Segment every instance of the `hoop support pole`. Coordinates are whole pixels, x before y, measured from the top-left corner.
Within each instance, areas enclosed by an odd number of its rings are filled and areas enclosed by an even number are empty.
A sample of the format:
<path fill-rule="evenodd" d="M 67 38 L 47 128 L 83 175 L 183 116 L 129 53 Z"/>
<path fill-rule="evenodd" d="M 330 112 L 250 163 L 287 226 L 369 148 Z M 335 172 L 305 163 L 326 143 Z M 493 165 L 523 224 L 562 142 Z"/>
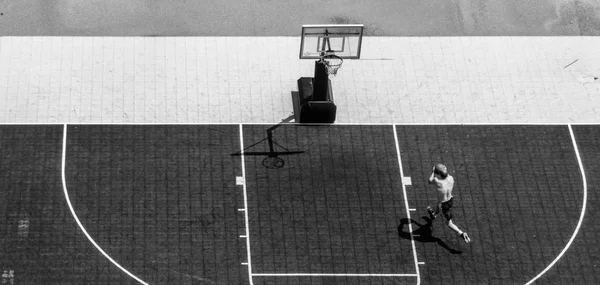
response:
<path fill-rule="evenodd" d="M 313 84 L 314 88 L 313 91 L 313 96 L 312 101 L 327 101 L 327 95 L 329 88 L 329 76 L 326 65 L 320 61 L 315 61 L 315 65 L 314 80 Z"/>

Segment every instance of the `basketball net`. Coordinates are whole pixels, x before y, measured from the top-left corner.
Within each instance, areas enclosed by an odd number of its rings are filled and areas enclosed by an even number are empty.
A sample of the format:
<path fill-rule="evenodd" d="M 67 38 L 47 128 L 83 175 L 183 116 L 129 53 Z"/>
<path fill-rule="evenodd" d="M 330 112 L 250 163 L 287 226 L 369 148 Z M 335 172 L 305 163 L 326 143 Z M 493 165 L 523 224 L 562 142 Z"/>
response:
<path fill-rule="evenodd" d="M 322 48 L 321 58 L 321 62 L 326 65 L 327 73 L 330 75 L 336 75 L 338 70 L 341 66 L 343 62 L 343 59 L 335 54 L 332 49 L 329 38 L 329 32 L 326 28 L 325 35 Z"/>
<path fill-rule="evenodd" d="M 327 54 L 322 57 L 321 58 L 320 62 L 326 66 L 327 72 L 328 74 L 332 75 L 336 75 L 343 62 L 342 58 L 334 54 Z"/>

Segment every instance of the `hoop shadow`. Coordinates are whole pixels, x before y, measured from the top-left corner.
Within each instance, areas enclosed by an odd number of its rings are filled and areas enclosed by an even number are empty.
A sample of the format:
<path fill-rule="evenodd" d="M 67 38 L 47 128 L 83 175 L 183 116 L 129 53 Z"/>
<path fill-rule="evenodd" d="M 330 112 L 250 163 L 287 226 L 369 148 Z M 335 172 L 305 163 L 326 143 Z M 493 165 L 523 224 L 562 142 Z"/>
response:
<path fill-rule="evenodd" d="M 425 216 L 421 217 L 426 222 L 423 224 L 421 224 L 416 221 L 412 219 L 405 218 L 401 219 L 401 222 L 397 229 L 399 237 L 404 239 L 411 240 L 411 233 L 404 231 L 404 226 L 409 224 L 413 224 L 417 226 L 417 229 L 413 229 L 412 235 L 412 239 L 418 242 L 424 243 L 428 243 L 435 242 L 443 248 L 447 250 L 452 254 L 461 254 L 462 251 L 454 249 L 449 246 L 441 239 L 433 236 L 432 220 L 428 217 Z"/>
<path fill-rule="evenodd" d="M 267 137 L 245 148 L 241 151 L 235 153 L 229 154 L 232 156 L 239 156 L 243 155 L 248 156 L 266 156 L 262 163 L 264 167 L 271 169 L 277 169 L 282 168 L 285 164 L 284 160 L 278 157 L 284 155 L 289 155 L 302 154 L 306 152 L 302 151 L 291 151 L 276 142 L 273 138 L 273 131 L 278 128 L 294 119 L 295 117 L 293 114 L 288 117 L 281 122 L 266 129 Z M 269 151 L 258 151 L 252 152 L 246 151 L 266 141 L 268 142 Z M 275 151 L 275 146 L 277 146 L 286 151 Z"/>

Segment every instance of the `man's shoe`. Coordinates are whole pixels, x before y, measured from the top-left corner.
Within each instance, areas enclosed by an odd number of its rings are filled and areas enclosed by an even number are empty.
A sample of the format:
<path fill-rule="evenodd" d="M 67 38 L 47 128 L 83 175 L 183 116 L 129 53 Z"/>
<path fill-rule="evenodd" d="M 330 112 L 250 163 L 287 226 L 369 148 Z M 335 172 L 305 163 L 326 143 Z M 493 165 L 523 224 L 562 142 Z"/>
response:
<path fill-rule="evenodd" d="M 429 215 L 431 220 L 433 221 L 436 217 L 434 210 L 429 206 L 427 206 L 427 211 Z"/>

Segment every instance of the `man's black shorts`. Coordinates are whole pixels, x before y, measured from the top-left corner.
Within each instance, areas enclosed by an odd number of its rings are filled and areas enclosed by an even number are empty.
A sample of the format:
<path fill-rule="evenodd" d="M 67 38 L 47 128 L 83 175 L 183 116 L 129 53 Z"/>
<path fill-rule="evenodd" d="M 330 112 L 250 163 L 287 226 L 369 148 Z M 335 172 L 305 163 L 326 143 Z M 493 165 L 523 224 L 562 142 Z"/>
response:
<path fill-rule="evenodd" d="M 448 221 L 451 219 L 452 219 L 453 215 L 451 209 L 453 205 L 453 198 L 451 198 L 451 199 L 447 201 L 440 204 L 441 209 L 443 214 Z"/>

